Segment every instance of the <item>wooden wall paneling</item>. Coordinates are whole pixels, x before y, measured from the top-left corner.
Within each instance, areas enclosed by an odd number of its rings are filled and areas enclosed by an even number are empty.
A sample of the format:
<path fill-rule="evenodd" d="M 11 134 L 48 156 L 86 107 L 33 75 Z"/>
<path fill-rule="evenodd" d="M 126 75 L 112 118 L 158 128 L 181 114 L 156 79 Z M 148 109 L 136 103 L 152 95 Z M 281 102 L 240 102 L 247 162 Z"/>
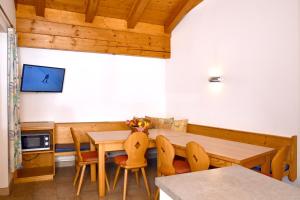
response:
<path fill-rule="evenodd" d="M 170 14 L 170 16 L 165 23 L 165 32 L 169 33 L 173 32 L 172 31 L 183 18 L 188 12 L 204 0 L 186 0 L 186 1 L 178 5 L 174 11 Z"/>
<path fill-rule="evenodd" d="M 113 45 L 107 45 L 108 42 L 92 39 L 86 39 L 67 37 L 46 35 L 38 34 L 26 33 L 18 32 L 18 45 L 21 47 L 42 48 L 49 49 L 67 50 L 76 51 L 91 52 L 104 53 L 125 55 L 144 56 L 148 57 L 169 58 L 170 56 L 170 52 L 162 51 L 157 51 L 146 49 L 142 49 L 134 47 L 123 46 Z"/>
<path fill-rule="evenodd" d="M 56 144 L 73 143 L 73 140 L 70 132 L 70 128 L 73 127 L 73 128 L 82 130 L 83 132 L 88 131 L 104 131 L 123 130 L 127 130 L 129 129 L 125 122 L 76 122 L 72 123 L 56 123 L 56 138 Z M 88 142 L 89 142 L 89 138 L 84 134 L 80 136 L 81 141 Z"/>
<path fill-rule="evenodd" d="M 297 177 L 297 136 L 287 137 L 280 136 L 268 134 L 263 134 L 234 130 L 205 126 L 192 124 L 188 124 L 187 132 L 213 137 L 229 140 L 246 143 L 257 145 L 265 146 L 274 148 L 278 150 L 283 146 L 289 146 L 289 152 L 288 163 L 290 167 L 288 175 L 290 181 L 295 181 Z"/>
<path fill-rule="evenodd" d="M 36 15 L 39 16 L 44 17 L 45 13 L 46 0 L 35 0 L 35 5 Z"/>
<path fill-rule="evenodd" d="M 157 57 L 168 58 L 170 50 L 170 38 L 165 36 L 155 36 L 144 34 L 121 31 L 96 28 L 57 23 L 49 22 L 40 20 L 36 20 L 17 18 L 17 31 L 19 34 L 19 46 L 30 47 L 55 49 L 81 51 L 84 51 L 117 54 L 134 55 Z"/>
<path fill-rule="evenodd" d="M 131 9 L 127 19 L 127 27 L 130 28 L 134 28 L 139 20 L 143 14 L 146 8 L 150 1 L 151 0 L 135 0 L 135 1 Z"/>
<path fill-rule="evenodd" d="M 16 13 L 17 18 L 21 18 L 38 20 L 42 20 L 50 22 L 54 22 L 75 25 L 99 28 L 117 30 L 123 31 L 140 33 L 144 33 L 152 35 L 165 36 L 169 37 L 169 34 L 164 34 L 164 26 L 151 24 L 147 23 L 138 23 L 134 29 L 127 29 L 127 21 L 122 19 L 111 18 L 99 16 L 95 16 L 93 23 L 85 23 L 85 15 L 80 13 L 51 9 L 47 8 L 45 11 L 45 17 L 43 18 L 35 15 L 34 7 L 32 6 L 18 4 L 19 8 Z"/>
<path fill-rule="evenodd" d="M 94 18 L 95 17 L 97 13 L 98 7 L 100 0 L 87 0 L 87 5 L 86 12 L 85 21 L 88 22 L 93 22 Z"/>

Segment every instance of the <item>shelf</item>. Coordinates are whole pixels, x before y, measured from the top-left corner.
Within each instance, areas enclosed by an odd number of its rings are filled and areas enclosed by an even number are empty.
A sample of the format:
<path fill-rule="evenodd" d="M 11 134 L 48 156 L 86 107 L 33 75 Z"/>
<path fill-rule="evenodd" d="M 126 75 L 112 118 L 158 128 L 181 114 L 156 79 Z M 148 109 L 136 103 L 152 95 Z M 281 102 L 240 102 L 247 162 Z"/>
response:
<path fill-rule="evenodd" d="M 49 130 L 53 130 L 55 126 L 55 123 L 53 122 L 25 122 L 21 123 L 21 130 L 24 131 L 38 131 Z"/>
<path fill-rule="evenodd" d="M 17 170 L 16 176 L 14 182 L 17 183 L 23 183 L 28 182 L 39 181 L 52 180 L 53 178 L 54 170 L 53 166 L 48 166 L 44 167 L 26 168 L 24 168 Z"/>
<path fill-rule="evenodd" d="M 28 151 L 22 152 L 23 155 L 36 154 L 43 154 L 50 153 L 54 153 L 54 151 L 52 150 L 45 150 L 41 151 Z"/>

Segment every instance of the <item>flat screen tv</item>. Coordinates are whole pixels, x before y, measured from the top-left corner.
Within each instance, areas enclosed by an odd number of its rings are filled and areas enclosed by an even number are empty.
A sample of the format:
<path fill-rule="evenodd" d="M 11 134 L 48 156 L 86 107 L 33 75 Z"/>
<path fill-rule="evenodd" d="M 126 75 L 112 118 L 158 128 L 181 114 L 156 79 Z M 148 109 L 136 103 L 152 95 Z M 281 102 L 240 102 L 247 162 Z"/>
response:
<path fill-rule="evenodd" d="M 42 66 L 38 66 L 34 65 L 24 64 L 23 67 L 21 86 L 21 91 L 24 92 L 62 92 L 63 88 L 65 69 L 63 68 L 59 68 Z"/>

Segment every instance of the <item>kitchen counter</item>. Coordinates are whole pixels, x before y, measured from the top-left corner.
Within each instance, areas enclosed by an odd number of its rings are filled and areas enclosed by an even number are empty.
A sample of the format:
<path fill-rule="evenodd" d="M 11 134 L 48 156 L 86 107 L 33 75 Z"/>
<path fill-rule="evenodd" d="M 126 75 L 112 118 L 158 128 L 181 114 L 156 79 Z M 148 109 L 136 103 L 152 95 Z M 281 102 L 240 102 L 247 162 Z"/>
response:
<path fill-rule="evenodd" d="M 221 168 L 202 171 L 171 176 L 159 177 L 155 178 L 155 184 L 166 194 L 174 200 L 215 200 L 219 199 L 226 200 L 272 200 L 300 200 L 300 188 L 282 182 L 259 173 L 237 165 L 238 166 L 234 166 Z"/>

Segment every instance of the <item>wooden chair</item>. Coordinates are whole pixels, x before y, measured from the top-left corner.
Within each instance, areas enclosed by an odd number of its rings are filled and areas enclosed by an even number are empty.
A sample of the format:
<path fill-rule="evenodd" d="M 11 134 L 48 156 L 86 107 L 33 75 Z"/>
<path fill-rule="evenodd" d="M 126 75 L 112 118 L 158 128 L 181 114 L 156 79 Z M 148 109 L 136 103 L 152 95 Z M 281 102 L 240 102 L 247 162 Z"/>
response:
<path fill-rule="evenodd" d="M 135 172 L 137 184 L 138 182 L 138 173 L 139 169 L 141 169 L 144 181 L 145 186 L 148 194 L 148 198 L 150 199 L 150 191 L 145 171 L 145 167 L 147 166 L 147 161 L 145 158 L 145 154 L 147 149 L 149 145 L 149 139 L 147 135 L 145 133 L 141 132 L 135 132 L 130 135 L 127 139 L 124 144 L 124 148 L 127 154 L 127 156 L 117 156 L 114 158 L 114 162 L 118 165 L 115 176 L 113 185 L 113 189 L 114 191 L 119 176 L 120 168 L 124 168 L 125 169 L 124 174 L 124 181 L 123 200 L 127 199 L 126 198 L 127 182 L 128 170 L 131 170 Z"/>
<path fill-rule="evenodd" d="M 207 170 L 209 167 L 210 161 L 209 157 L 201 145 L 195 142 L 188 142 L 186 146 L 186 154 L 188 162 L 190 166 L 192 172 L 197 171 Z"/>
<path fill-rule="evenodd" d="M 173 146 L 166 137 L 160 135 L 156 137 L 157 157 L 157 163 L 158 161 L 157 167 L 158 175 L 161 176 L 167 176 L 176 174 L 180 174 L 190 172 L 190 168 L 188 162 L 181 160 L 174 160 L 175 154 L 175 150 Z M 157 189 L 155 195 L 155 199 L 158 199 L 159 191 L 159 189 Z"/>
<path fill-rule="evenodd" d="M 76 160 L 76 174 L 73 183 L 74 187 L 75 186 L 78 179 L 78 177 L 79 179 L 79 182 L 76 195 L 79 195 L 81 188 L 83 180 L 85 170 L 87 165 L 93 164 L 97 164 L 98 162 L 98 156 L 97 151 L 93 151 L 83 152 L 80 151 L 80 142 L 78 134 L 74 129 L 75 128 L 70 128 L 71 132 L 75 147 L 77 159 Z M 107 177 L 106 178 L 106 184 L 109 192 L 109 185 Z M 80 175 L 80 179 L 79 177 L 79 173 Z M 80 172 L 81 170 L 81 174 Z"/>
<path fill-rule="evenodd" d="M 288 146 L 283 146 L 285 147 L 280 148 L 273 158 L 271 163 L 272 177 L 278 180 L 283 180 L 281 179 L 285 176 L 284 171 L 285 173 L 285 168 L 288 156 L 289 149 Z"/>

